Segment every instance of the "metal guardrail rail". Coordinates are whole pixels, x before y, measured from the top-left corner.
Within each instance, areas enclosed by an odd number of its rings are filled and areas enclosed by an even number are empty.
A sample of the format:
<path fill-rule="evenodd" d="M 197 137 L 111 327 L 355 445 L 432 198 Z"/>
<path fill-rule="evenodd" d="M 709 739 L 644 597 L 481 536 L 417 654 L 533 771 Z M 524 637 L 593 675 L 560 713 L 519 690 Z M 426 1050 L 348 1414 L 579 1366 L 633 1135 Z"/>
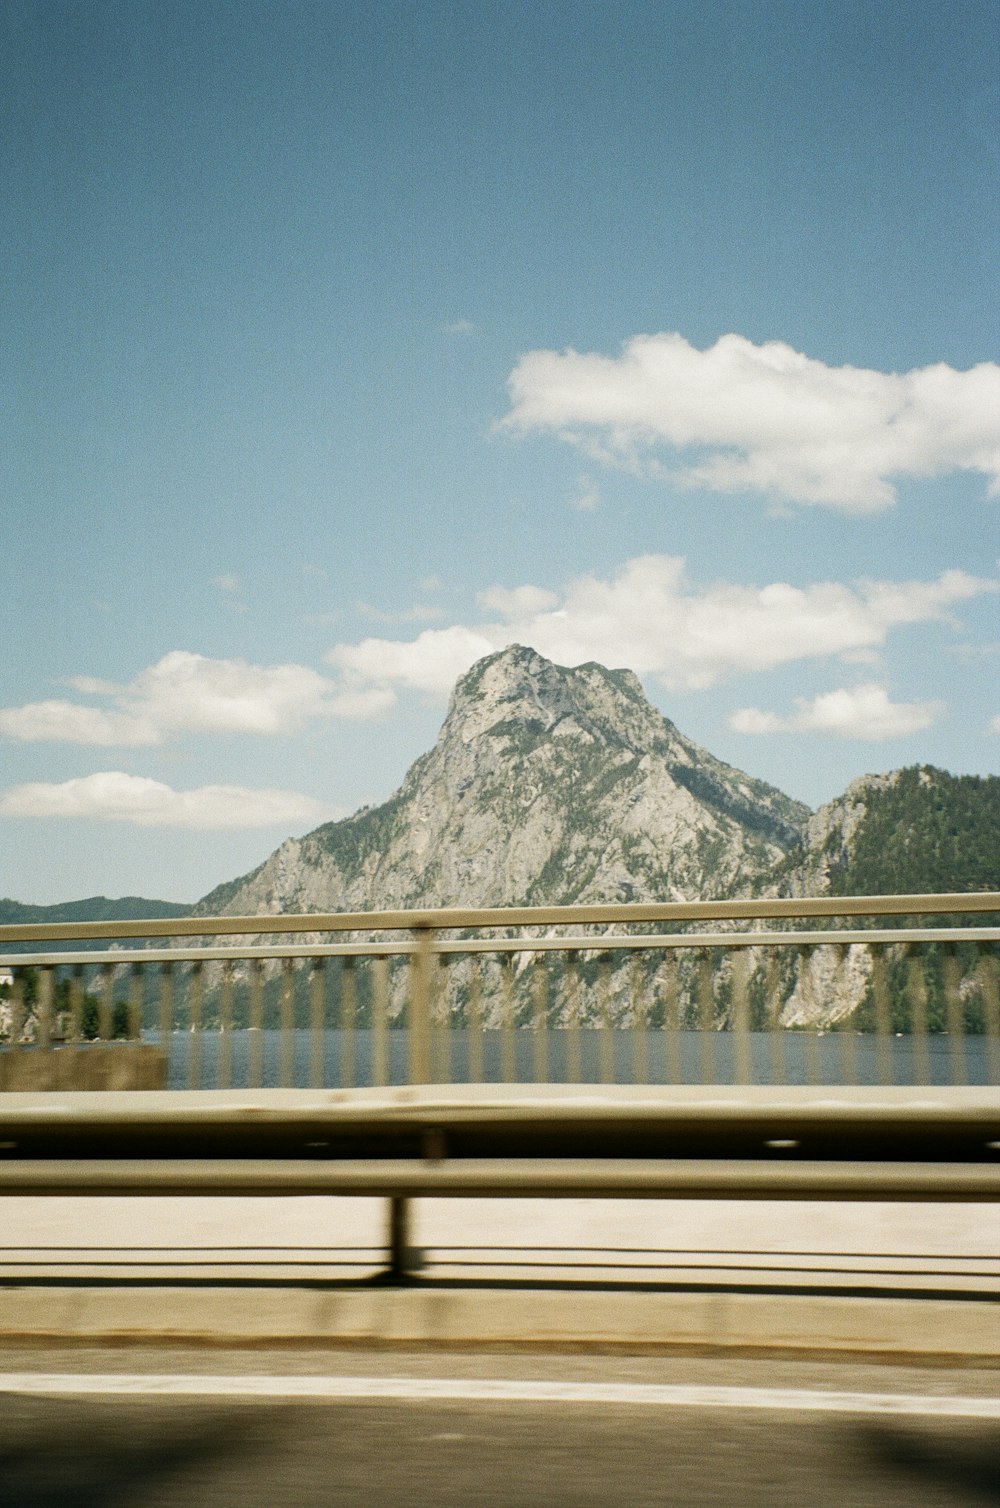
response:
<path fill-rule="evenodd" d="M 388 1274 L 403 1280 L 420 1264 L 408 1235 L 410 1203 L 417 1197 L 488 1197 L 996 1202 L 1000 1197 L 1000 1113 L 993 1089 L 775 1090 L 760 1086 L 736 1088 L 491 1085 L 406 1087 L 386 1090 L 170 1092 L 111 1094 L 16 1093 L 0 1096 L 0 1196 L 376 1196 L 387 1200 Z"/>

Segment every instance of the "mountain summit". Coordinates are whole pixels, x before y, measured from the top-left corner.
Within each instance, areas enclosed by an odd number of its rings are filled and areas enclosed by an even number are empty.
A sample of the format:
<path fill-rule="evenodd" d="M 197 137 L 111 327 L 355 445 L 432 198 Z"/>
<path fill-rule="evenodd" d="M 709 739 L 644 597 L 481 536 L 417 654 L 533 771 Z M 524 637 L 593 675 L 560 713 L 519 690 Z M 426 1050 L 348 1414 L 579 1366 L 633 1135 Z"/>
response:
<path fill-rule="evenodd" d="M 573 669 L 557 666 L 529 648 L 511 646 L 478 662 L 457 682 L 436 746 L 416 761 L 390 800 L 286 842 L 252 874 L 212 891 L 197 910 L 233 915 L 460 905 L 491 906 L 701 898 L 755 885 L 802 840 L 810 811 L 774 788 L 721 762 L 689 740 L 648 702 L 634 673 L 589 663 Z"/>

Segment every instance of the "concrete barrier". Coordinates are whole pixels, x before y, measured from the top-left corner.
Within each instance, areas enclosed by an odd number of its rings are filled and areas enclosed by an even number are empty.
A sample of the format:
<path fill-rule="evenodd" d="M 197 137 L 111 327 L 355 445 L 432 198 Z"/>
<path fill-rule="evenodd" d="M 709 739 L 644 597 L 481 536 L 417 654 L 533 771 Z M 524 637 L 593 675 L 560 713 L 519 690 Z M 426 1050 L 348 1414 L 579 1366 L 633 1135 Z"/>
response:
<path fill-rule="evenodd" d="M 6 1341 L 50 1342 L 259 1344 L 284 1342 L 317 1345 L 563 1348 L 644 1353 L 678 1349 L 705 1352 L 741 1351 L 756 1354 L 859 1354 L 883 1357 L 951 1359 L 996 1364 L 1000 1357 L 996 1303 L 979 1300 L 962 1301 L 724 1292 L 709 1293 L 475 1290 L 437 1286 L 384 1289 L 361 1287 L 324 1292 L 300 1287 L 131 1286 L 126 1280 L 112 1287 L 0 1288 L 0 1338 Z"/>
<path fill-rule="evenodd" d="M 30 1047 L 0 1052 L 0 1092 L 162 1090 L 166 1088 L 167 1054 L 156 1046 L 135 1042 L 120 1043 L 57 1047 L 45 1050 Z"/>

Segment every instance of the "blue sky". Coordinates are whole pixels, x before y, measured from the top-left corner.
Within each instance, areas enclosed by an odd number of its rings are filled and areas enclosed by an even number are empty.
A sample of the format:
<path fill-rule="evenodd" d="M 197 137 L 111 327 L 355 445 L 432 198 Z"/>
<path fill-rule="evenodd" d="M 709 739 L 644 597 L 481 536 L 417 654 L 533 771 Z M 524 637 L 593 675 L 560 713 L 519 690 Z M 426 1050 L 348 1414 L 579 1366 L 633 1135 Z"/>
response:
<path fill-rule="evenodd" d="M 0 894 L 41 903 L 101 892 L 189 900 L 258 862 L 284 837 L 387 796 L 439 727 L 450 683 L 479 653 L 520 640 L 559 660 L 632 665 L 663 712 L 715 753 L 816 806 L 862 772 L 924 761 L 964 773 L 996 770 L 1000 751 L 1000 528 L 1000 11 L 991 3 L 592 3 L 77 3 L 0 0 L 2 292 L 3 661 L 0 682 Z"/>

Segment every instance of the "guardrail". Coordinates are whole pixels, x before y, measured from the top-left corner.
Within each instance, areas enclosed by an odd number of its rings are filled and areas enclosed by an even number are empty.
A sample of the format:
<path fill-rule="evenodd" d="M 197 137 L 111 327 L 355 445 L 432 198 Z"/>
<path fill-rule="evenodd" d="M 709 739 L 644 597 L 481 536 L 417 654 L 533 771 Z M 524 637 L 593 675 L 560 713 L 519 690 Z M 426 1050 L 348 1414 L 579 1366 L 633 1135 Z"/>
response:
<path fill-rule="evenodd" d="M 49 1195 L 271 1196 L 278 1195 L 377 1196 L 387 1201 L 387 1276 L 405 1280 L 421 1263 L 409 1236 L 409 1208 L 414 1197 L 494 1197 L 995 1202 L 1000 1196 L 1000 1116 L 995 1091 L 981 1088 L 835 1090 L 743 1088 L 480 1085 L 323 1092 L 294 1090 L 119 1094 L 10 1094 L 0 1097 L 0 1197 Z"/>
<path fill-rule="evenodd" d="M 532 908 L 458 909 L 0 927 L 0 963 L 14 974 L 0 1007 L 0 1062 L 121 1037 L 154 1045 L 166 1054 L 168 1082 L 175 1087 L 375 1085 L 461 1081 L 736 1083 L 1000 1083 L 1000 893 L 809 898 Z"/>

